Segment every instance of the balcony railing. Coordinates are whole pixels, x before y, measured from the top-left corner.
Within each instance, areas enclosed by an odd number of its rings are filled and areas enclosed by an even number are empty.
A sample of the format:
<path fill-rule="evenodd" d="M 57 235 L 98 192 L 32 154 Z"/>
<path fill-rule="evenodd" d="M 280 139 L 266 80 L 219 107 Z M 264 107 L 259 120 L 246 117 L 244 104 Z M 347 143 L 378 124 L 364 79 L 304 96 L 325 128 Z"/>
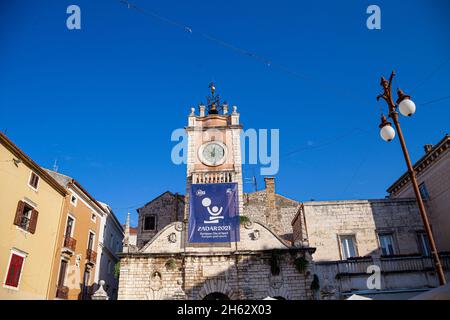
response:
<path fill-rule="evenodd" d="M 88 263 L 95 264 L 97 256 L 97 253 L 91 249 L 87 249 L 86 256 L 87 261 L 88 259 Z"/>
<path fill-rule="evenodd" d="M 367 268 L 371 265 L 373 265 L 373 261 L 371 257 L 363 257 L 365 258 L 351 259 L 343 261 L 339 261 L 337 265 L 338 273 L 339 274 L 358 274 L 365 273 L 367 272 Z"/>
<path fill-rule="evenodd" d="M 71 251 L 75 251 L 76 245 L 76 239 L 69 237 L 65 237 L 64 240 L 64 247 L 71 250 Z"/>
<path fill-rule="evenodd" d="M 56 296 L 57 298 L 62 299 L 68 299 L 69 288 L 65 286 L 59 286 L 61 287 L 57 287 Z"/>
<path fill-rule="evenodd" d="M 433 270 L 434 268 L 434 263 L 431 257 L 426 257 L 418 255 L 402 255 L 400 256 L 383 256 L 378 259 L 371 257 L 366 257 L 342 261 L 316 262 L 317 265 L 325 267 L 330 270 L 333 269 L 335 274 L 340 275 L 349 275 L 366 274 L 369 266 L 374 265 L 378 265 L 383 273 L 413 272 L 419 272 Z M 440 257 L 444 270 L 450 270 L 450 254 L 441 252 Z"/>
<path fill-rule="evenodd" d="M 197 184 L 205 184 L 224 183 L 228 183 L 233 182 L 234 178 L 234 176 L 232 172 L 228 171 L 217 171 L 219 172 L 198 173 L 200 172 L 194 173 L 193 172 L 192 179 L 192 183 Z"/>

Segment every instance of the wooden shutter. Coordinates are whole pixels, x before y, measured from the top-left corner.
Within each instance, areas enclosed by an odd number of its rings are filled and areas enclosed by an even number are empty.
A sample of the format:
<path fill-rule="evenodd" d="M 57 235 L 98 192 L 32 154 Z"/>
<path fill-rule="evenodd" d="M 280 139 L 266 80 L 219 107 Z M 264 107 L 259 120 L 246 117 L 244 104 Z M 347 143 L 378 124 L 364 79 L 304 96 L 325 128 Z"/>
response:
<path fill-rule="evenodd" d="M 23 214 L 24 206 L 25 208 L 25 203 L 23 201 L 19 200 L 14 221 L 14 225 L 20 226 Z"/>
<path fill-rule="evenodd" d="M 29 226 L 29 230 L 28 231 L 33 234 L 35 233 L 38 217 L 38 211 L 34 209 L 33 209 L 31 213 L 31 218 Z"/>
<path fill-rule="evenodd" d="M 18 287 L 18 285 L 22 268 L 24 258 L 15 254 L 12 254 L 7 278 L 5 284 L 9 286 Z"/>

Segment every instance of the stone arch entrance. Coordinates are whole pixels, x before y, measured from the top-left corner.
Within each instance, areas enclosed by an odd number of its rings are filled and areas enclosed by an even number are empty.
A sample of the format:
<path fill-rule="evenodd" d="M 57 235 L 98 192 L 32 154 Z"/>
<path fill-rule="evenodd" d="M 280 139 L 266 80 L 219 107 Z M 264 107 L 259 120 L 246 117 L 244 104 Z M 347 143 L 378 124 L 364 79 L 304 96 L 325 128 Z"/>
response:
<path fill-rule="evenodd" d="M 290 300 L 289 292 L 288 291 L 286 287 L 286 286 L 283 285 L 282 287 L 276 288 L 271 287 L 268 292 L 268 296 L 278 300 Z"/>
<path fill-rule="evenodd" d="M 226 295 L 220 292 L 214 292 L 207 294 L 204 298 L 203 296 L 203 300 L 230 300 L 230 298 Z"/>
<path fill-rule="evenodd" d="M 238 298 L 233 291 L 224 280 L 220 279 L 209 279 L 204 282 L 203 285 L 198 294 L 198 299 L 201 300 L 208 298 L 208 300 L 234 300 Z"/>

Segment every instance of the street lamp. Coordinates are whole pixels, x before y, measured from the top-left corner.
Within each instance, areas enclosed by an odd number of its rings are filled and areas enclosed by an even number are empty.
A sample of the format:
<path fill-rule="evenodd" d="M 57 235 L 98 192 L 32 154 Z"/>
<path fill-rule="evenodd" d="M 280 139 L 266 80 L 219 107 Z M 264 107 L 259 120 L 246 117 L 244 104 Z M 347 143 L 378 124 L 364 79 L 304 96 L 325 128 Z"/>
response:
<path fill-rule="evenodd" d="M 381 79 L 381 85 L 383 88 L 383 93 L 377 96 L 378 101 L 382 98 L 388 104 L 389 110 L 389 117 L 393 120 L 400 142 L 412 184 L 419 210 L 430 245 L 432 256 L 440 285 L 446 284 L 446 280 L 436 247 L 434 239 L 428 219 L 423 201 L 418 186 L 415 172 L 410 159 L 398 118 L 399 118 L 397 110 L 398 108 L 403 116 L 411 116 L 416 112 L 416 107 L 410 96 L 405 94 L 402 90 L 398 89 L 397 94 L 398 98 L 395 104 L 392 97 L 392 82 L 395 72 L 393 71 L 388 81 L 383 76 Z M 396 133 L 390 122 L 382 114 L 380 128 L 380 134 L 383 140 L 388 141 L 392 141 L 395 137 Z"/>

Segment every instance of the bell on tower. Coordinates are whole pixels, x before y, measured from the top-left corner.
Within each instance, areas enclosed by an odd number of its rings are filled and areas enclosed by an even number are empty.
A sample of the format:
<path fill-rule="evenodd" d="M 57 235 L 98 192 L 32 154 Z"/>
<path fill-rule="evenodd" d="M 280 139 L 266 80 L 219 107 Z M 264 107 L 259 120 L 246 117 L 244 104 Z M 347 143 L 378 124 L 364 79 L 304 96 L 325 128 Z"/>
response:
<path fill-rule="evenodd" d="M 220 97 L 219 95 L 215 95 L 215 86 L 213 82 L 211 82 L 209 86 L 209 87 L 211 91 L 211 95 L 207 97 L 207 106 L 208 114 L 219 114 L 219 110 L 218 109 L 220 106 Z"/>

